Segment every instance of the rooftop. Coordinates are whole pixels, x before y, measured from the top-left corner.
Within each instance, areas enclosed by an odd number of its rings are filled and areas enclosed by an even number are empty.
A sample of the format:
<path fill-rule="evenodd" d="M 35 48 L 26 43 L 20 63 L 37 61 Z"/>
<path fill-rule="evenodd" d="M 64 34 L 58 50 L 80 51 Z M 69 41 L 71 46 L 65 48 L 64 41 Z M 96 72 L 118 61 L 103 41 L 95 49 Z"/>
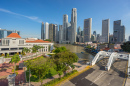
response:
<path fill-rule="evenodd" d="M 6 37 L 8 38 L 22 38 L 16 33 L 11 33 L 11 34 Z"/>

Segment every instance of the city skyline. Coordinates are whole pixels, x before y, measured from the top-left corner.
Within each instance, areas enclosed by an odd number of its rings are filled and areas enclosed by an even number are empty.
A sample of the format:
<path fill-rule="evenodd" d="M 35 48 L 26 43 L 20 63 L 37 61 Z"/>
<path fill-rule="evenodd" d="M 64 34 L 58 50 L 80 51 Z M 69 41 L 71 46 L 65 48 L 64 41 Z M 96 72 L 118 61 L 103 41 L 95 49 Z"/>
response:
<path fill-rule="evenodd" d="M 90 3 L 90 5 L 86 7 L 85 5 L 86 10 L 82 9 L 85 7 L 83 6 L 81 7 L 77 6 L 79 3 L 79 1 L 72 2 L 72 1 L 69 2 L 66 8 L 62 8 L 65 6 L 62 4 L 66 1 L 57 1 L 53 3 L 57 3 L 57 6 L 53 8 L 56 8 L 54 9 L 61 7 L 61 9 L 55 10 L 56 11 L 49 10 L 54 13 L 51 16 L 49 11 L 44 9 L 48 7 L 47 5 L 43 6 L 41 5 L 44 4 L 43 5 L 47 3 L 47 4 L 50 2 L 45 1 L 45 3 L 44 3 L 38 3 L 43 1 L 40 1 L 39 2 L 33 1 L 15 1 L 15 3 L 18 8 L 16 10 L 16 7 L 11 5 L 13 5 L 13 3 L 9 1 L 8 3 L 4 2 L 5 1 L 0 1 L 1 2 L 0 13 L 0 19 L 1 17 L 0 24 L 0 28 L 5 29 L 15 30 L 14 29 L 21 31 L 21 36 L 25 38 L 28 37 L 35 37 L 40 38 L 40 26 L 42 21 L 45 22 L 52 23 L 60 25 L 64 24 L 63 23 L 62 16 L 65 14 L 69 15 L 68 16 L 68 21 L 72 20 L 71 19 L 71 10 L 69 9 L 76 8 L 77 8 L 77 27 L 79 27 L 80 26 L 83 31 L 84 27 L 83 29 L 83 23 L 84 19 L 91 18 L 93 18 L 92 26 L 92 30 L 91 35 L 94 30 L 95 32 L 96 30 L 97 34 L 101 34 L 102 28 L 102 20 L 110 18 L 110 32 L 112 35 L 113 31 L 113 21 L 120 20 L 121 20 L 123 24 L 126 28 L 126 37 L 124 38 L 128 39 L 129 33 L 129 29 L 128 29 L 130 26 L 128 21 L 130 21 L 130 13 L 128 9 L 130 8 L 130 7 L 128 4 L 130 3 L 128 0 L 122 1 L 118 1 L 116 5 L 116 0 L 112 2 L 108 2 L 105 5 L 106 1 L 101 0 L 93 7 L 92 8 L 93 4 L 91 1 L 85 1 L 81 2 L 80 0 L 80 4 Z M 22 5 L 28 5 L 26 4 L 30 3 L 27 9 L 21 8 L 21 4 Z M 40 4 L 41 7 L 37 6 L 36 6 L 35 10 L 32 6 L 36 2 L 36 4 Z M 100 8 L 102 7 L 98 5 L 101 5 L 105 6 L 107 10 L 105 12 L 105 8 Z M 98 13 L 97 12 L 95 9 L 95 7 L 98 9 L 100 9 Z M 43 8 L 44 7 L 43 11 L 42 13 L 40 9 Z M 110 8 L 113 8 L 112 12 L 111 10 L 110 12 Z M 109 8 L 110 5 L 108 4 L 111 4 L 111 7 Z M 97 13 L 95 16 L 94 13 Z M 101 3 L 99 4 L 99 2 L 103 2 Z M 74 5 L 71 4 L 74 3 Z M 5 6 L 8 5 L 8 7 Z M 49 9 L 53 7 L 48 8 Z M 87 9 L 88 11 L 88 12 L 86 11 Z M 100 18 L 98 17 L 99 15 L 100 17 Z M 62 5 L 59 4 L 61 3 Z M 67 4 L 66 2 L 65 5 Z M 45 15 L 42 14 L 44 13 Z M 97 2 L 96 0 L 95 2 Z M 20 6 L 18 6 L 19 4 Z M 90 6 L 91 4 L 92 6 Z M 115 10 L 116 8 L 116 12 Z M 90 11 L 91 9 L 91 13 Z M 87 12 L 87 16 L 86 14 Z M 73 6 L 70 6 L 71 5 Z M 21 10 L 18 10 L 19 9 Z M 37 10 L 38 9 L 40 10 Z M 60 14 L 57 14 L 58 13 Z M 104 16 L 101 16 L 102 15 Z"/>

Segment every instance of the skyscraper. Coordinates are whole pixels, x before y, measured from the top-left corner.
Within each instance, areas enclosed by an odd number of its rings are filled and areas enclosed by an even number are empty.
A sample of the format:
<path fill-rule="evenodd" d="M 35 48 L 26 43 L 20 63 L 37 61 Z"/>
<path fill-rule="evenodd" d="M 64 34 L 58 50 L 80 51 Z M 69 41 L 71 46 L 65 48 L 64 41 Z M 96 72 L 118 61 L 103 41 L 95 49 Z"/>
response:
<path fill-rule="evenodd" d="M 53 40 L 53 24 L 49 24 L 49 38 L 52 42 Z"/>
<path fill-rule="evenodd" d="M 63 39 L 63 26 L 61 25 L 59 25 L 59 43 L 62 43 Z"/>
<path fill-rule="evenodd" d="M 75 8 L 72 9 L 71 18 L 71 34 L 72 32 L 71 36 L 72 34 L 71 39 L 71 44 L 75 43 L 76 41 L 76 34 L 77 22 L 77 9 Z"/>
<path fill-rule="evenodd" d="M 93 31 L 93 36 L 94 34 L 96 38 L 97 35 L 96 34 L 96 31 Z"/>
<path fill-rule="evenodd" d="M 45 39 L 49 39 L 49 23 L 47 21 L 45 24 Z"/>
<path fill-rule="evenodd" d="M 79 25 L 77 32 L 77 35 L 81 35 L 81 29 Z"/>
<path fill-rule="evenodd" d="M 0 30 L 0 39 L 4 38 L 4 30 Z"/>
<path fill-rule="evenodd" d="M 41 39 L 44 40 L 44 23 L 42 21 L 41 30 Z"/>
<path fill-rule="evenodd" d="M 97 38 L 96 41 L 99 42 L 100 40 L 100 34 L 97 34 Z"/>
<path fill-rule="evenodd" d="M 59 35 L 58 26 L 56 23 L 56 41 L 54 42 L 59 42 L 59 38 L 58 33 Z"/>
<path fill-rule="evenodd" d="M 9 31 L 8 29 L 7 34 L 7 36 L 11 34 L 13 31 Z"/>
<path fill-rule="evenodd" d="M 107 19 L 106 20 L 102 20 L 102 40 L 103 38 L 105 39 L 101 42 L 109 43 L 109 21 L 111 20 Z"/>
<path fill-rule="evenodd" d="M 68 21 L 67 26 L 66 40 L 69 41 L 70 41 L 71 33 L 71 25 Z"/>
<path fill-rule="evenodd" d="M 87 18 L 89 19 L 85 19 L 84 22 L 84 42 L 91 42 L 91 34 L 92 22 L 92 18 Z"/>
<path fill-rule="evenodd" d="M 113 35 L 113 39 L 114 43 L 120 43 L 125 42 L 125 26 L 122 26 L 121 24 L 121 20 L 116 20 L 118 21 L 114 21 Z"/>
<path fill-rule="evenodd" d="M 53 24 L 53 41 L 56 42 L 56 33 L 57 25 L 55 24 Z"/>
<path fill-rule="evenodd" d="M 63 36 L 63 40 L 66 41 L 67 33 L 67 27 L 68 19 L 68 15 L 66 14 L 64 15 L 63 16 L 63 29 L 64 31 Z"/>

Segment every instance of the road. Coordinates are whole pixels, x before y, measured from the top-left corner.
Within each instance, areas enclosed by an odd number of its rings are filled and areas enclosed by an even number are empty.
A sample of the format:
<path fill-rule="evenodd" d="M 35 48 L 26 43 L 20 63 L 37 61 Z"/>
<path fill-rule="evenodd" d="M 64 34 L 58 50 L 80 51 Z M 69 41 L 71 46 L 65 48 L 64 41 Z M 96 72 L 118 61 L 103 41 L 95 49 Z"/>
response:
<path fill-rule="evenodd" d="M 103 59 L 103 60 L 99 62 L 94 66 L 90 69 L 86 71 L 74 78 L 69 81 L 68 81 L 61 85 L 62 86 L 122 86 L 123 82 L 124 82 L 126 69 L 127 65 L 127 61 L 123 60 L 116 60 L 115 63 L 114 63 L 109 71 L 105 71 L 105 67 L 108 61 L 108 59 L 107 58 Z"/>

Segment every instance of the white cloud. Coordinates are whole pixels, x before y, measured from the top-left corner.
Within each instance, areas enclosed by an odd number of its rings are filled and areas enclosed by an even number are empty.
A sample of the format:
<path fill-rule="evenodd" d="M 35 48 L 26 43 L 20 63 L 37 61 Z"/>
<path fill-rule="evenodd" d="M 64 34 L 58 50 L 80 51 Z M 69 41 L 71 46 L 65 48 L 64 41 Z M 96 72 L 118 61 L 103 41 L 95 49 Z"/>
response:
<path fill-rule="evenodd" d="M 5 9 L 0 8 L 0 11 L 11 14 L 21 16 L 29 19 L 40 23 L 42 22 L 42 20 L 35 16 L 28 16 L 20 14 L 13 12 L 10 11 Z"/>

